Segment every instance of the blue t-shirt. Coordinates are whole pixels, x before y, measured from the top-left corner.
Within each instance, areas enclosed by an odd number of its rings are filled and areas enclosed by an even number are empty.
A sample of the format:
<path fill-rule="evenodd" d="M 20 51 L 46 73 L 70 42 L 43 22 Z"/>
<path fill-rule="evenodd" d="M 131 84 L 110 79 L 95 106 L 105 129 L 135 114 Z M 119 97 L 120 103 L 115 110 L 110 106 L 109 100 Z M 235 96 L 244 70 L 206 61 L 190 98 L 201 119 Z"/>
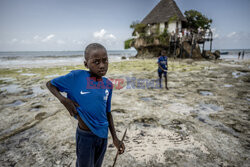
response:
<path fill-rule="evenodd" d="M 69 73 L 63 76 L 61 76 L 51 80 L 51 84 L 58 88 L 60 92 L 66 92 L 68 98 L 78 103 L 79 107 L 77 109 L 78 114 L 91 131 L 96 135 L 102 138 L 108 138 L 108 128 L 109 124 L 108 124 L 106 112 L 110 112 L 111 107 L 112 87 L 113 87 L 111 81 L 104 77 L 102 77 L 102 80 L 97 81 L 93 78 L 90 77 L 89 71 L 81 70 L 74 70 Z"/>
<path fill-rule="evenodd" d="M 167 60 L 168 62 L 167 57 L 168 56 L 160 56 L 158 59 L 158 63 L 163 69 L 167 70 L 167 65 L 166 67 L 167 64 Z M 158 70 L 162 71 L 160 67 L 159 66 Z"/>

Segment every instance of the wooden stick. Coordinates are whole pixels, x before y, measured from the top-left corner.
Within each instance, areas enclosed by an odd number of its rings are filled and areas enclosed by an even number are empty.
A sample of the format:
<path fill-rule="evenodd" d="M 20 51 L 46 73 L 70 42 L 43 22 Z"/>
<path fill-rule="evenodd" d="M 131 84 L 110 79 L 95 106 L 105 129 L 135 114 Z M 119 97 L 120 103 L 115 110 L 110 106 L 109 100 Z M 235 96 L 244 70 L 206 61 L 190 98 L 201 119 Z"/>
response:
<path fill-rule="evenodd" d="M 119 149 L 118 148 L 115 159 L 114 160 L 113 166 L 111 167 L 114 167 L 116 163 L 119 153 Z M 121 141 L 123 142 L 124 139 L 126 135 L 127 129 L 126 129 L 124 133 Z"/>

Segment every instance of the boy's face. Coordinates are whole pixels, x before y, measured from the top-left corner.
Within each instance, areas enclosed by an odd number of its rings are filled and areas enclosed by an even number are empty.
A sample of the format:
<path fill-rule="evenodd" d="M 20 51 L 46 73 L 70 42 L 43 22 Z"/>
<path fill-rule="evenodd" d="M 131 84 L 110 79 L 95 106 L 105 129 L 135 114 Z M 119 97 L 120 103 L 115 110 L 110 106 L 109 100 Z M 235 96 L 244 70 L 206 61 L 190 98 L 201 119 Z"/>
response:
<path fill-rule="evenodd" d="M 89 69 L 92 74 L 98 77 L 104 76 L 106 73 L 108 69 L 108 59 L 107 52 L 103 49 L 96 49 L 89 52 L 88 60 L 85 60 L 84 62 L 85 66 Z"/>
<path fill-rule="evenodd" d="M 166 51 L 161 51 L 161 54 L 164 56 L 166 56 Z"/>

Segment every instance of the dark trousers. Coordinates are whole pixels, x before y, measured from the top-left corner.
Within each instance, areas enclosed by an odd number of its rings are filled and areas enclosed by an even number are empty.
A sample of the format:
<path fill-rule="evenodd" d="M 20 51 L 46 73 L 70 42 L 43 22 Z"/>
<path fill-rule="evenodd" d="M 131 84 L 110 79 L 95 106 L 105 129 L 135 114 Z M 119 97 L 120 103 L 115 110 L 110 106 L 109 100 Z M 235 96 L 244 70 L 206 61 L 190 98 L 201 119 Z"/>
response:
<path fill-rule="evenodd" d="M 96 136 L 96 135 L 89 131 L 85 131 L 77 127 L 76 134 L 76 152 L 77 156 L 76 167 L 101 167 L 106 150 L 107 146 L 107 139 Z"/>
<path fill-rule="evenodd" d="M 158 74 L 159 78 L 162 78 L 162 73 L 164 76 L 165 78 L 167 76 L 167 72 L 163 71 L 160 69 L 158 69 Z"/>

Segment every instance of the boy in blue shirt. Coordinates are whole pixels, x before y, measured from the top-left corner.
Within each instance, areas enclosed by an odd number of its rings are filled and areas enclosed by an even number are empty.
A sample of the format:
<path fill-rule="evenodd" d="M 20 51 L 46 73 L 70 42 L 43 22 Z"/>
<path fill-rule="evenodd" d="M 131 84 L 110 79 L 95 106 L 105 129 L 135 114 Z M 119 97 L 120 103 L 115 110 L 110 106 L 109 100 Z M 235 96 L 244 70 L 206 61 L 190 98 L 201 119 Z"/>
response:
<path fill-rule="evenodd" d="M 58 99 L 65 107 L 69 111 L 70 115 L 75 117 L 78 121 L 78 126 L 76 132 L 76 152 L 77 156 L 76 167 L 100 167 L 102 163 L 107 146 L 108 128 L 109 128 L 112 136 L 113 142 L 121 155 L 125 149 L 124 143 L 117 138 L 114 126 L 112 115 L 110 111 L 111 107 L 111 101 L 113 85 L 107 78 L 103 77 L 106 73 L 108 69 L 108 58 L 106 49 L 101 44 L 93 43 L 86 47 L 85 52 L 85 59 L 84 63 L 85 67 L 89 69 L 89 71 L 81 70 L 74 70 L 67 74 L 51 80 L 47 82 L 47 86 L 51 93 L 58 98 Z M 67 92 L 67 98 L 62 96 L 60 92 Z"/>
<path fill-rule="evenodd" d="M 158 71 L 159 81 L 160 87 L 161 89 L 161 84 L 162 74 L 164 74 L 165 82 L 165 87 L 168 91 L 167 80 L 167 74 L 168 66 L 168 62 L 166 54 L 166 51 L 164 50 L 161 51 L 161 55 L 158 59 L 158 63 L 157 61 L 158 65 Z"/>

